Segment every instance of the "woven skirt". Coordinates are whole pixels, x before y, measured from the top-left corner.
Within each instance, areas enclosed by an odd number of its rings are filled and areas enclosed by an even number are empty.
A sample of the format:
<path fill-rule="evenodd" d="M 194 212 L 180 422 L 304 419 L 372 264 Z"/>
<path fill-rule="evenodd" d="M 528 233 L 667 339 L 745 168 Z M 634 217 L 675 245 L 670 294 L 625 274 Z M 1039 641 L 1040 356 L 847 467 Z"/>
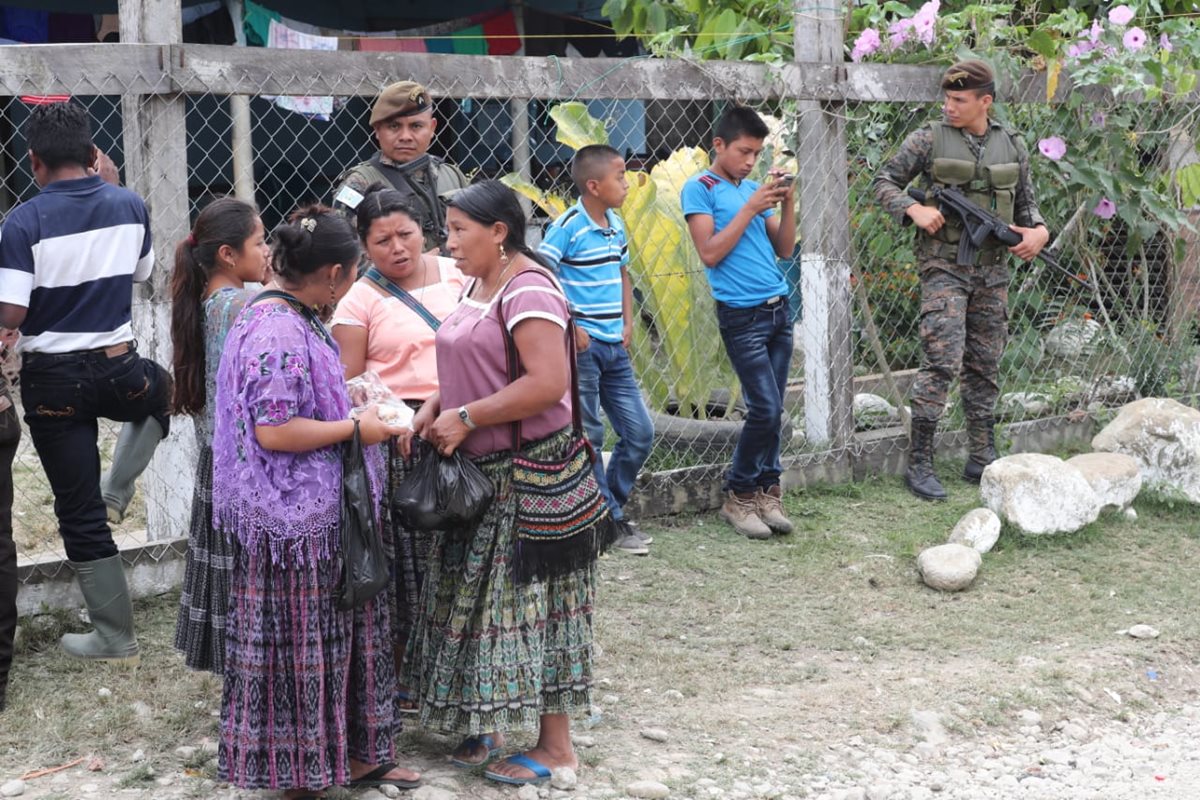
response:
<path fill-rule="evenodd" d="M 449 733 L 474 734 L 497 731 L 537 730 L 541 715 L 559 713 L 582 715 L 590 709 L 592 688 L 594 565 L 551 579 L 519 584 L 513 578 L 515 498 L 509 491 L 511 458 L 489 457 L 476 461 L 496 487 L 496 499 L 480 523 L 474 528 L 435 534 L 421 596 L 421 612 L 404 661 L 403 682 L 411 687 L 418 704 L 421 727 Z M 560 454 L 571 437 L 568 430 L 526 448 L 528 455 L 543 458 Z"/>
<path fill-rule="evenodd" d="M 193 497 L 183 584 L 173 646 L 184 654 L 185 665 L 193 669 L 223 674 L 225 654 L 226 608 L 235 547 L 228 537 L 214 529 L 212 523 L 212 447 L 206 445 L 201 447 Z"/>
<path fill-rule="evenodd" d="M 256 550 L 240 548 L 234 563 L 228 609 L 226 661 L 219 747 L 218 779 L 244 789 L 320 789 L 349 781 L 350 757 L 372 765 L 393 761 L 395 675 L 386 595 L 382 593 L 359 610 L 340 611 L 334 601 L 339 572 L 334 559 L 290 567 L 272 563 L 266 543 Z"/>
<path fill-rule="evenodd" d="M 415 626 L 418 615 L 421 589 L 429 553 L 434 537 L 434 532 L 408 528 L 401 522 L 396 514 L 387 514 L 390 536 L 384 536 L 384 543 L 393 567 L 393 578 L 388 588 L 392 619 L 393 642 L 398 645 L 406 643 Z M 409 473 L 416 462 L 407 463 L 393 446 L 389 461 L 389 498 L 396 487 Z"/>

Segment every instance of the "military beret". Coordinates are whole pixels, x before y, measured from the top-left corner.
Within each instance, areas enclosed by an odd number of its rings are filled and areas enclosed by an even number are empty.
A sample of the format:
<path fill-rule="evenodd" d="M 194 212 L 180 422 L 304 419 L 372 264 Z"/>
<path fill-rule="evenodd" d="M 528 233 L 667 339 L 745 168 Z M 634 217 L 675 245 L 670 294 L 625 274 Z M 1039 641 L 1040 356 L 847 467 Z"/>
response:
<path fill-rule="evenodd" d="M 432 106 L 432 101 L 425 87 L 413 81 L 401 81 L 389 85 L 383 89 L 373 106 L 370 121 L 371 127 L 395 117 L 410 116 L 430 110 Z"/>
<path fill-rule="evenodd" d="M 983 90 L 994 95 L 994 74 L 988 64 L 980 60 L 972 59 L 959 62 L 950 67 L 943 75 L 941 86 L 942 90 Z"/>

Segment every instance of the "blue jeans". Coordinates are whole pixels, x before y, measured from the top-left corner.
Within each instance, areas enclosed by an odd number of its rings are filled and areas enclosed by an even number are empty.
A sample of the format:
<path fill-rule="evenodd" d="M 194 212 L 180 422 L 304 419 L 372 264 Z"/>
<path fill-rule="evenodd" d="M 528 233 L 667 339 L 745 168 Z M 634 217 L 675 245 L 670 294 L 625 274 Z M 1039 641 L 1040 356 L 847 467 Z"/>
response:
<path fill-rule="evenodd" d="M 133 348 L 112 358 L 101 351 L 82 351 L 60 354 L 26 353 L 20 375 L 20 392 L 30 435 L 54 494 L 54 507 L 67 556 L 71 561 L 86 562 L 114 556 L 118 551 L 109 528 L 100 487 L 101 471 L 97 438 L 99 417 L 130 423 L 154 416 L 166 433 L 169 429 L 168 405 L 171 383 L 170 375 L 158 363 L 141 358 Z"/>
<path fill-rule="evenodd" d="M 783 404 L 792 352 L 793 332 L 789 306 L 785 298 L 748 308 L 738 308 L 717 302 L 717 319 L 724 345 L 740 382 L 747 412 L 743 428 L 734 452 L 731 468 L 727 473 L 724 488 L 739 493 L 754 493 L 758 488 L 766 489 L 779 484 L 782 467 L 780 459 Z"/>
<path fill-rule="evenodd" d="M 592 339 L 589 347 L 577 356 L 581 414 L 585 431 L 598 456 L 594 466 L 598 483 L 615 519 L 623 519 L 623 507 L 627 501 L 635 481 L 650 452 L 654 430 L 627 352 L 621 343 L 612 343 Z M 602 407 L 618 437 L 613 449 L 606 472 L 599 454 L 604 445 L 605 427 L 599 414 Z"/>

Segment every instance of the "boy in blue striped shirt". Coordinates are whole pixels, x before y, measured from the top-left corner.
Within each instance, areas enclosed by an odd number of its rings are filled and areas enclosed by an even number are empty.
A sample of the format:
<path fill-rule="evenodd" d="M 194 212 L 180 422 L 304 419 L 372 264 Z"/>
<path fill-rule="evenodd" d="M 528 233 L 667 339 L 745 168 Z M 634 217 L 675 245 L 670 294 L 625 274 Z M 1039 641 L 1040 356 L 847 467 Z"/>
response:
<path fill-rule="evenodd" d="M 624 226 L 615 210 L 621 206 L 628 192 L 624 160 L 618 151 L 608 145 L 589 145 L 579 150 L 572 163 L 572 175 L 581 199 L 547 228 L 539 252 L 555 270 L 565 291 L 576 325 L 581 413 L 587 434 L 597 452 L 602 450 L 606 431 L 600 415 L 601 407 L 618 436 L 606 471 L 598 458 L 595 469 L 598 482 L 621 531 L 615 546 L 624 553 L 647 555 L 650 538 L 626 521 L 623 510 L 639 472 L 650 452 L 654 430 L 628 355 L 633 330 L 632 289 L 628 271 L 628 246 Z"/>

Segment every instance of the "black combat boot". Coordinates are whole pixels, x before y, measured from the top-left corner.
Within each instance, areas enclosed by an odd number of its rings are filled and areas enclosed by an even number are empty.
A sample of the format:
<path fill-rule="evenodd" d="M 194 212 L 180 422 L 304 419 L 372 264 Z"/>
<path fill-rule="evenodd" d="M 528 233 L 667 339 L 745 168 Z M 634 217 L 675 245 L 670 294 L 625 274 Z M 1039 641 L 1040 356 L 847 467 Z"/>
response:
<path fill-rule="evenodd" d="M 925 500 L 945 500 L 947 496 L 933 469 L 934 438 L 937 421 L 912 419 L 911 423 L 910 450 L 905 478 L 906 485 L 913 494 Z"/>
<path fill-rule="evenodd" d="M 974 483 L 979 483 L 985 467 L 997 459 L 997 453 L 995 449 L 995 423 L 994 418 L 990 417 L 972 420 L 968 420 L 969 455 L 964 468 L 963 475 L 964 479 Z"/>

